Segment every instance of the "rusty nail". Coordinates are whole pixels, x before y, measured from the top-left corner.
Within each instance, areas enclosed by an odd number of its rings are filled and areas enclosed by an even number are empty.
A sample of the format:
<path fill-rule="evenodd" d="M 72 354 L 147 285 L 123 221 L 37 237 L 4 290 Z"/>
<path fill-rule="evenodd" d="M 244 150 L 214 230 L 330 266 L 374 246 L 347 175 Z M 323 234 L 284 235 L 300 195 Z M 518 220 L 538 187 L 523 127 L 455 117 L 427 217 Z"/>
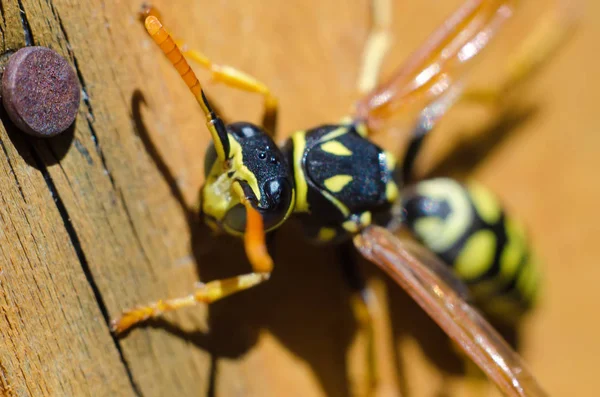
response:
<path fill-rule="evenodd" d="M 20 49 L 9 58 L 2 77 L 1 91 L 3 104 L 11 120 L 20 130 L 37 137 L 52 137 L 66 130 L 74 121 L 78 110 L 80 99 L 80 89 L 77 77 L 73 69 L 67 61 L 53 50 L 44 47 L 34 46 Z"/>

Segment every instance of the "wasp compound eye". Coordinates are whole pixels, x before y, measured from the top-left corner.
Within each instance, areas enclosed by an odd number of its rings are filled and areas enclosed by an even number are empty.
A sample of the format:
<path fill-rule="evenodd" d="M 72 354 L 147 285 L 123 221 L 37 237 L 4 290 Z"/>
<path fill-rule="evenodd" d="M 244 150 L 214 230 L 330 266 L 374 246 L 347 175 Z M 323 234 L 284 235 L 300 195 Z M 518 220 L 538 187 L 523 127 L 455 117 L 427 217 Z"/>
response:
<path fill-rule="evenodd" d="M 270 204 L 268 210 L 262 210 L 260 211 L 263 216 L 264 223 L 264 227 L 268 230 L 275 227 L 283 221 L 288 213 L 292 204 L 293 190 L 292 185 L 285 177 L 281 177 L 264 182 L 263 191 L 266 197 L 266 201 Z"/>
<path fill-rule="evenodd" d="M 72 125 L 76 117 L 80 101 L 80 86 L 76 75 L 70 64 L 61 56 L 47 47 L 25 47 L 10 56 L 2 78 L 2 101 L 8 115 L 14 124 L 22 131 L 37 137 L 51 137 L 61 133 Z"/>

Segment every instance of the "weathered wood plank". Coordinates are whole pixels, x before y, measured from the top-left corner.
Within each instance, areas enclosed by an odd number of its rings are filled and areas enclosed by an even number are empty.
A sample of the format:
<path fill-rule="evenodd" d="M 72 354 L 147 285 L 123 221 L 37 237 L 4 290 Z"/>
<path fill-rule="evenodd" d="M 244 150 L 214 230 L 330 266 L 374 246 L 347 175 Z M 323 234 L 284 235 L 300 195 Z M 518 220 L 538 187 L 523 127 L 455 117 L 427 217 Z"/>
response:
<path fill-rule="evenodd" d="M 126 368 L 120 358 L 118 344 L 108 331 L 89 275 L 81 262 L 81 248 L 66 226 L 69 222 L 60 206 L 46 166 L 35 149 L 33 141 L 25 138 L 9 123 L 0 127 L 0 137 L 2 149 L 0 177 L 2 181 L 0 219 L 2 231 L 0 238 L 2 257 L 0 276 L 0 372 L 0 394 L 12 396 L 39 395 L 60 395 L 131 394 L 131 385 Z M 4 51 L 16 50 L 28 42 L 27 27 L 28 19 L 22 19 L 19 1 L 2 3 L 2 42 Z M 38 8 L 28 15 L 33 20 L 44 20 Z"/>

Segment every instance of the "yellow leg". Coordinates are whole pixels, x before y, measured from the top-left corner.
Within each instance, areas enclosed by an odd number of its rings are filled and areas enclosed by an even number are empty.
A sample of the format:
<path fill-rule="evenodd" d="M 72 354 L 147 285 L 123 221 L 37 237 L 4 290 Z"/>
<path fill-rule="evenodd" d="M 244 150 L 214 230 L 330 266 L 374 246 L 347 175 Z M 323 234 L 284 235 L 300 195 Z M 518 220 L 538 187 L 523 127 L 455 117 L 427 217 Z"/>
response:
<path fill-rule="evenodd" d="M 367 397 L 374 395 L 378 385 L 379 377 L 376 358 L 375 331 L 374 323 L 375 317 L 379 312 L 374 294 L 367 284 L 361 272 L 352 246 L 347 243 L 339 246 L 339 253 L 344 277 L 352 291 L 351 300 L 351 306 L 354 317 L 359 326 L 361 333 L 365 337 L 366 341 L 365 351 L 366 369 L 364 385 Z"/>
<path fill-rule="evenodd" d="M 199 303 L 212 303 L 238 292 L 254 287 L 269 279 L 271 273 L 273 269 L 273 262 L 267 251 L 262 216 L 253 206 L 251 200 L 245 197 L 242 189 L 238 187 L 235 192 L 240 195 L 240 201 L 246 208 L 247 221 L 244 237 L 245 250 L 253 270 L 251 273 L 198 285 L 193 293 L 184 297 L 165 300 L 159 300 L 150 304 L 124 311 L 119 318 L 111 322 L 111 331 L 118 333 L 122 333 L 137 324 L 146 320 L 160 316 L 164 313 L 195 305 Z"/>
<path fill-rule="evenodd" d="M 267 86 L 252 76 L 233 67 L 226 65 L 219 65 L 214 63 L 206 56 L 198 50 L 188 49 L 186 44 L 180 41 L 176 41 L 178 46 L 182 49 L 184 56 L 192 60 L 205 69 L 211 72 L 212 77 L 215 82 L 222 83 L 228 86 L 249 92 L 257 93 L 263 96 L 264 100 L 264 111 L 262 125 L 272 136 L 275 132 L 277 119 L 278 101 Z"/>
<path fill-rule="evenodd" d="M 253 287 L 269 279 L 270 273 L 250 273 L 226 279 L 213 281 L 206 284 L 199 284 L 195 291 L 191 294 L 183 297 L 164 300 L 159 300 L 150 304 L 123 311 L 119 318 L 111 322 L 111 330 L 117 333 L 121 333 L 129 329 L 133 326 L 149 319 L 159 317 L 164 313 L 195 305 L 199 303 L 211 303 L 236 293 Z"/>
<path fill-rule="evenodd" d="M 468 88 L 462 95 L 462 100 L 484 103 L 500 103 L 506 95 L 514 90 L 531 78 L 542 68 L 569 38 L 578 20 L 577 11 L 577 5 L 566 4 L 564 0 L 560 0 L 561 6 L 557 6 L 547 12 L 508 60 L 507 67 L 501 80 L 495 87 L 487 88 Z"/>
<path fill-rule="evenodd" d="M 352 297 L 352 307 L 354 316 L 366 338 L 366 375 L 365 384 L 367 388 L 367 396 L 374 395 L 378 384 L 378 374 L 376 358 L 375 338 L 373 317 L 374 313 L 371 307 L 372 303 L 369 299 L 370 291 L 366 288 L 359 292 L 357 291 Z"/>
<path fill-rule="evenodd" d="M 391 36 L 390 32 L 392 5 L 390 0 L 371 0 L 371 25 L 369 34 L 363 51 L 360 74 L 357 83 L 358 93 L 365 94 L 375 88 L 378 82 L 379 74 L 382 62 L 391 44 Z"/>
<path fill-rule="evenodd" d="M 264 111 L 262 125 L 268 133 L 273 136 L 276 130 L 278 107 L 278 101 L 265 84 L 252 76 L 233 67 L 226 65 L 219 65 L 214 63 L 205 55 L 200 51 L 187 48 L 188 46 L 181 40 L 175 40 L 175 42 L 180 49 L 184 56 L 192 60 L 205 69 L 211 72 L 213 81 L 248 92 L 257 93 L 263 96 L 264 100 Z M 154 15 L 158 17 L 161 13 L 153 6 L 147 5 L 143 5 L 140 14 L 140 18 L 144 19 L 150 15 Z"/>

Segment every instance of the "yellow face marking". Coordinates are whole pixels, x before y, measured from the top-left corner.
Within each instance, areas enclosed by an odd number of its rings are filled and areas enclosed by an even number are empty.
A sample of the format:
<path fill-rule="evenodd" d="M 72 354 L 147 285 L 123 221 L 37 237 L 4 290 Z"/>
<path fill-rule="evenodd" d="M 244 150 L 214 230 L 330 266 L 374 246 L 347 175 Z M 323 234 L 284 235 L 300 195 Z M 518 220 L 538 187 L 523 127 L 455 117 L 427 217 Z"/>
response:
<path fill-rule="evenodd" d="M 434 199 L 447 201 L 451 209 L 450 213 L 445 220 L 433 217 L 429 218 L 421 218 L 415 224 L 415 230 L 424 243 L 435 252 L 442 252 L 453 246 L 467 230 L 472 221 L 473 215 L 469 200 L 462 186 L 450 179 L 436 179 L 430 181 L 422 182 L 417 185 L 418 194 Z"/>
<path fill-rule="evenodd" d="M 240 203 L 238 195 L 233 193 L 233 184 L 236 179 L 240 179 L 246 181 L 256 196 L 259 201 L 261 196 L 256 177 L 243 163 L 243 157 L 241 145 L 229 135 L 230 152 L 229 167 L 226 168 L 223 162 L 216 160 L 209 173 L 202 191 L 202 208 L 205 213 L 211 216 L 218 222 L 222 220 L 228 211 L 236 205 Z M 227 233 L 237 234 L 241 234 L 228 229 Z"/>
<path fill-rule="evenodd" d="M 353 177 L 350 175 L 335 175 L 325 180 L 324 183 L 325 187 L 331 192 L 336 193 L 340 192 L 343 188 L 353 180 Z"/>
<path fill-rule="evenodd" d="M 352 152 L 344 145 L 340 142 L 336 140 L 330 140 L 320 145 L 321 150 L 334 155 L 339 156 L 351 156 Z"/>
<path fill-rule="evenodd" d="M 324 227 L 319 230 L 317 238 L 319 241 L 326 242 L 331 241 L 336 235 L 337 234 L 335 229 L 326 227 Z"/>
<path fill-rule="evenodd" d="M 294 169 L 294 173 L 296 194 L 296 201 L 294 211 L 297 212 L 309 212 L 307 197 L 308 188 L 302 165 L 302 159 L 306 144 L 305 131 L 298 131 L 292 135 L 294 163 L 293 165 Z"/>
<path fill-rule="evenodd" d="M 235 205 L 239 203 L 239 198 L 232 191 L 232 184 L 233 180 L 226 175 L 223 171 L 223 165 L 220 161 L 216 161 L 213 166 L 206 180 L 206 182 L 202 190 L 202 208 L 203 212 L 211 216 L 217 221 L 221 221 L 224 217 L 227 211 Z"/>
<path fill-rule="evenodd" d="M 244 164 L 243 161 L 242 146 L 232 136 L 228 134 L 230 147 L 231 171 L 235 172 L 231 179 L 240 179 L 246 181 L 249 185 L 259 201 L 261 200 L 261 194 L 256 177 Z"/>
<path fill-rule="evenodd" d="M 501 208 L 495 196 L 487 189 L 476 183 L 470 183 L 468 188 L 472 200 L 477 212 L 482 219 L 489 224 L 495 224 L 499 220 L 501 213 Z"/>
<path fill-rule="evenodd" d="M 212 140 L 214 145 L 217 156 L 218 159 L 222 161 L 225 160 L 226 155 L 224 146 L 222 144 L 216 129 L 213 123 L 207 121 L 206 125 L 211 135 Z"/>
<path fill-rule="evenodd" d="M 489 268 L 493 262 L 496 245 L 496 239 L 494 233 L 489 230 L 480 230 L 470 237 L 458 255 L 455 265 L 455 269 L 459 276 L 467 280 L 471 280 L 483 275 Z"/>

